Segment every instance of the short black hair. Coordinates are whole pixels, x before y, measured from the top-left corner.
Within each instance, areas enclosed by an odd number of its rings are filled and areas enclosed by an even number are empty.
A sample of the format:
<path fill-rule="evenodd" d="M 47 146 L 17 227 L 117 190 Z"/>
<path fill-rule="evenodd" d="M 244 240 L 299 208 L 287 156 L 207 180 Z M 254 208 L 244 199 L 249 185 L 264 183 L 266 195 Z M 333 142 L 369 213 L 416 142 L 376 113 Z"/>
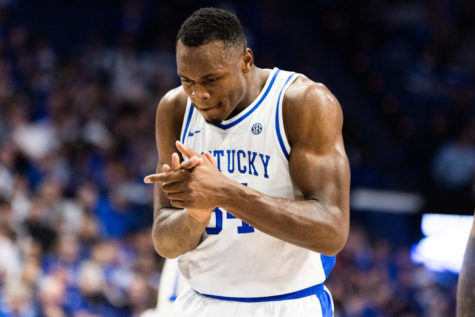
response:
<path fill-rule="evenodd" d="M 224 45 L 241 46 L 243 50 L 247 47 L 247 43 L 242 26 L 236 15 L 228 11 L 216 8 L 212 8 L 202 8 L 196 11 L 183 22 L 178 32 L 176 41 L 190 47 L 196 47 L 215 41 L 223 41 Z"/>

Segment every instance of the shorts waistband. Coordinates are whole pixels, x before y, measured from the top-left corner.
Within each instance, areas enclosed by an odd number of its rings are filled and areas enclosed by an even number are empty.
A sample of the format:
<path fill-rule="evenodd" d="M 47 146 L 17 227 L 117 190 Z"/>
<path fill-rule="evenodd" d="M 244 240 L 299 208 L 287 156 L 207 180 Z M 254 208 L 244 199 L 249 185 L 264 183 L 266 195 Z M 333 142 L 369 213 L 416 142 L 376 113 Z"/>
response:
<path fill-rule="evenodd" d="M 285 294 L 265 297 L 227 297 L 214 295 L 204 294 L 194 290 L 197 293 L 203 296 L 215 299 L 222 300 L 241 302 L 259 302 L 280 301 L 301 298 L 314 295 L 319 296 L 324 290 L 324 284 L 322 283 L 301 290 Z"/>

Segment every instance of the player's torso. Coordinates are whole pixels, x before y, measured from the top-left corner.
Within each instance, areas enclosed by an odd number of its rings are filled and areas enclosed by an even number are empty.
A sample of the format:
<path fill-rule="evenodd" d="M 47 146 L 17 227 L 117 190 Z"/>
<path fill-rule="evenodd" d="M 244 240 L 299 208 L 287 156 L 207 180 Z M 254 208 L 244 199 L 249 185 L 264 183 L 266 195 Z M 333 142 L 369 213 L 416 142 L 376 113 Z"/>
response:
<path fill-rule="evenodd" d="M 254 102 L 238 115 L 217 125 L 208 124 L 193 106 L 188 103 L 181 136 L 182 143 L 201 153 L 207 151 L 213 155 L 221 172 L 227 176 L 245 185 L 274 196 L 291 198 L 293 193 L 289 191 L 292 186 L 288 170 L 288 161 L 283 149 L 288 153 L 289 147 L 285 138 L 285 134 L 277 133 L 275 126 L 278 88 L 285 76 L 283 71 L 273 70 L 263 89 Z M 280 143 L 278 139 L 282 139 L 282 147 Z"/>
<path fill-rule="evenodd" d="M 323 282 L 325 275 L 320 255 L 260 232 L 219 207 L 213 213 L 204 238 L 196 249 L 182 256 L 179 261 L 180 269 L 192 288 L 202 293 L 230 297 L 258 297 L 278 295 L 291 292 Z M 212 153 L 221 172 L 227 176 L 245 185 L 271 196 L 293 199 L 298 199 L 289 173 L 288 160 L 290 149 L 284 130 L 282 116 L 282 100 L 286 89 L 298 74 L 273 69 L 263 89 L 254 102 L 238 115 L 217 125 L 208 124 L 188 100 L 181 136 L 182 142 L 196 151 Z"/>

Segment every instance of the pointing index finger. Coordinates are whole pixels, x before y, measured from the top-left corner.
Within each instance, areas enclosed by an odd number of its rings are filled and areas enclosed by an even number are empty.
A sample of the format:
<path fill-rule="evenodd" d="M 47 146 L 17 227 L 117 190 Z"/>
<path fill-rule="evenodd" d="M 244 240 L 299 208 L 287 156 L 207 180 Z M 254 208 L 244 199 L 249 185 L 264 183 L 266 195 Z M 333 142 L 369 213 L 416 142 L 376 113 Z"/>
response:
<path fill-rule="evenodd" d="M 151 184 L 151 183 L 162 182 L 165 180 L 166 175 L 165 174 L 167 173 L 160 173 L 156 174 L 153 174 L 149 175 L 144 178 L 144 183 Z"/>

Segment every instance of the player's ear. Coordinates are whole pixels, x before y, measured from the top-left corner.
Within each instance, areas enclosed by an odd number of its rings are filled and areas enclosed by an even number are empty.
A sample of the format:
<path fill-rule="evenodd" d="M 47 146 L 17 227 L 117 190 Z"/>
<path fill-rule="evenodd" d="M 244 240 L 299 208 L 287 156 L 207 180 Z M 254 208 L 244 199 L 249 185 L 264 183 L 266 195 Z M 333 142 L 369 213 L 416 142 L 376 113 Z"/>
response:
<path fill-rule="evenodd" d="M 246 73 L 250 71 L 253 65 L 254 59 L 253 53 L 251 49 L 247 47 L 242 58 L 242 62 L 241 67 L 243 72 Z"/>

